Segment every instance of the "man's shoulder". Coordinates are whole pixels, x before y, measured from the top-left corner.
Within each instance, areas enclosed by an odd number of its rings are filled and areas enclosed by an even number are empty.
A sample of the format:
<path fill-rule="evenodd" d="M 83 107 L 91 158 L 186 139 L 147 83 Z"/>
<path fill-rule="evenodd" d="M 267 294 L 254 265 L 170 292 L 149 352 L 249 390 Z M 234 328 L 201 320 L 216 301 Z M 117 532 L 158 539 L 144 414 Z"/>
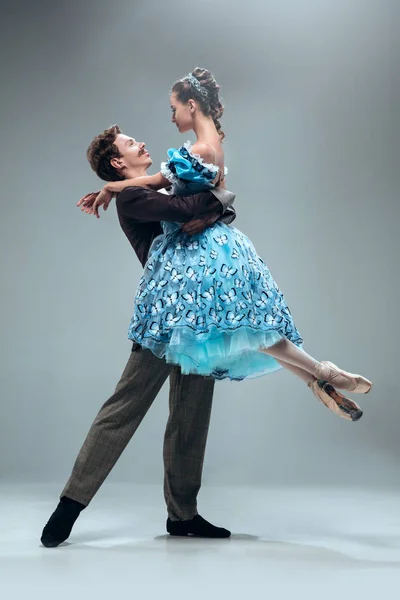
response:
<path fill-rule="evenodd" d="M 138 199 L 143 199 L 147 197 L 153 196 L 158 196 L 158 194 L 169 195 L 171 194 L 165 189 L 162 189 L 158 191 L 151 190 L 151 189 L 140 186 L 130 186 L 125 188 L 118 194 L 116 198 L 117 202 L 122 203 L 133 200 Z"/>
<path fill-rule="evenodd" d="M 151 191 L 146 188 L 138 186 L 130 186 L 125 188 L 117 194 L 116 198 L 117 202 L 123 202 L 131 199 L 135 197 L 140 197 L 146 195 L 146 191 L 147 192 Z"/>

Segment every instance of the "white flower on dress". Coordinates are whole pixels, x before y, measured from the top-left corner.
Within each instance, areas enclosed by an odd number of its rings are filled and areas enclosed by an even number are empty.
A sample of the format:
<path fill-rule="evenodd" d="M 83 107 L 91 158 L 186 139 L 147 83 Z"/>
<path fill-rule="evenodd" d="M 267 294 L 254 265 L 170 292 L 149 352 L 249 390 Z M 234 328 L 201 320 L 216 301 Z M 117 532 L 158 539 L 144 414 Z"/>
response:
<path fill-rule="evenodd" d="M 237 288 L 243 288 L 245 284 L 244 281 L 239 278 L 235 278 L 234 283 Z"/>
<path fill-rule="evenodd" d="M 213 239 L 220 245 L 222 246 L 227 244 L 228 242 L 228 238 L 226 234 L 222 234 L 222 235 L 214 237 Z"/>
<path fill-rule="evenodd" d="M 225 264 L 224 263 L 221 267 L 220 272 L 221 276 L 227 279 L 229 279 L 237 273 L 237 269 L 233 268 L 234 267 L 229 267 Z"/>
<path fill-rule="evenodd" d="M 158 337 L 160 333 L 160 329 L 158 324 L 157 322 L 153 322 L 150 326 L 149 331 L 150 334 L 154 336 Z"/>
<path fill-rule="evenodd" d="M 188 267 L 187 268 L 185 273 L 187 277 L 193 281 L 198 281 L 198 275 L 194 269 L 192 269 L 194 268 L 190 266 Z"/>
<path fill-rule="evenodd" d="M 264 276 L 261 282 L 261 285 L 263 289 L 270 290 L 270 282 Z"/>
<path fill-rule="evenodd" d="M 206 308 L 207 304 L 201 300 L 200 296 L 199 295 L 196 304 L 199 310 L 204 310 Z"/>
<path fill-rule="evenodd" d="M 148 295 L 148 291 L 146 290 L 142 290 L 138 289 L 138 290 L 135 297 L 140 300 L 144 298 Z"/>
<path fill-rule="evenodd" d="M 156 286 L 158 291 L 159 291 L 165 287 L 167 285 L 168 281 L 166 280 L 162 280 L 158 282 L 157 286 Z"/>
<path fill-rule="evenodd" d="M 196 325 L 200 327 L 204 327 L 205 323 L 205 317 L 202 315 L 201 315 L 197 317 L 196 321 Z"/>
<path fill-rule="evenodd" d="M 143 303 L 139 303 L 141 304 L 138 304 L 136 308 L 137 308 L 138 312 L 142 315 L 144 315 L 146 313 L 147 309 L 147 305 Z"/>
<path fill-rule="evenodd" d="M 211 249 L 210 254 L 211 259 L 216 260 L 218 256 L 218 253 L 213 249 Z"/>
<path fill-rule="evenodd" d="M 177 305 L 176 310 L 177 313 L 184 311 L 182 310 L 185 310 L 185 305 L 181 302 Z"/>
<path fill-rule="evenodd" d="M 150 292 L 153 291 L 156 286 L 157 285 L 155 280 L 153 279 L 151 279 L 147 285 L 147 288 Z"/>
<path fill-rule="evenodd" d="M 267 314 L 269 315 L 265 315 L 264 319 L 265 323 L 269 326 L 277 327 L 278 326 L 282 323 L 283 319 L 282 317 L 278 315 L 274 316 L 271 314 Z"/>
<path fill-rule="evenodd" d="M 253 302 L 253 296 L 254 294 L 252 290 L 247 290 L 249 291 L 242 292 L 242 296 L 243 296 L 245 300 L 251 303 Z"/>
<path fill-rule="evenodd" d="M 236 292 L 234 288 L 231 288 L 227 293 L 219 295 L 219 297 L 223 303 L 228 304 L 229 304 L 233 303 L 237 301 L 237 296 Z"/>
<path fill-rule="evenodd" d="M 261 321 L 257 316 L 257 315 L 254 311 L 250 310 L 248 313 L 248 318 L 251 324 L 255 326 L 258 326 L 261 322 Z"/>
<path fill-rule="evenodd" d="M 171 281 L 173 281 L 175 283 L 181 281 L 183 277 L 184 276 L 180 273 L 174 268 L 171 271 Z"/>
<path fill-rule="evenodd" d="M 216 269 L 210 265 L 211 266 L 207 266 L 204 272 L 204 277 L 209 277 L 213 276 L 216 272 Z"/>
<path fill-rule="evenodd" d="M 200 296 L 209 302 L 211 302 L 214 300 L 215 296 L 215 290 L 214 286 L 211 286 L 209 289 L 204 291 Z"/>
<path fill-rule="evenodd" d="M 199 241 L 197 240 L 192 240 L 186 244 L 187 249 L 190 250 L 197 250 L 199 247 Z"/>
<path fill-rule="evenodd" d="M 164 296 L 166 306 L 173 306 L 177 304 L 178 300 L 179 297 L 178 292 L 174 292 L 171 294 L 165 293 Z"/>
<path fill-rule="evenodd" d="M 186 313 L 185 318 L 191 325 L 194 325 L 196 321 L 196 316 L 194 312 L 190 310 Z"/>
<path fill-rule="evenodd" d="M 140 334 L 141 334 L 143 329 L 143 325 L 141 324 L 139 324 L 136 328 L 130 327 L 130 330 L 131 332 L 133 328 L 135 332 L 135 333 Z"/>
<path fill-rule="evenodd" d="M 260 296 L 260 297 L 255 303 L 258 308 L 265 308 L 267 307 L 269 303 L 269 299 L 272 297 L 272 293 L 263 291 Z"/>
<path fill-rule="evenodd" d="M 226 315 L 226 321 L 232 325 L 239 325 L 239 324 L 242 320 L 244 317 L 244 315 L 239 313 L 240 314 L 236 314 L 232 311 L 228 311 Z"/>
<path fill-rule="evenodd" d="M 180 321 L 182 317 L 178 315 L 176 316 L 173 315 L 173 313 L 167 313 L 165 318 L 165 322 L 167 327 L 170 327 L 174 325 Z"/>
<path fill-rule="evenodd" d="M 211 308 L 209 312 L 210 319 L 211 318 L 214 322 L 218 323 L 221 321 L 221 317 L 219 316 L 214 308 Z"/>
<path fill-rule="evenodd" d="M 189 304 L 195 304 L 197 299 L 197 292 L 194 290 L 192 290 L 182 295 L 182 298 Z"/>
<path fill-rule="evenodd" d="M 250 273 L 248 269 L 244 266 L 242 266 L 243 277 L 244 276 L 249 282 L 250 278 Z"/>
<path fill-rule="evenodd" d="M 156 301 L 155 304 L 151 305 L 151 313 L 153 316 L 162 313 L 164 310 L 164 304 L 162 299 L 160 299 Z"/>

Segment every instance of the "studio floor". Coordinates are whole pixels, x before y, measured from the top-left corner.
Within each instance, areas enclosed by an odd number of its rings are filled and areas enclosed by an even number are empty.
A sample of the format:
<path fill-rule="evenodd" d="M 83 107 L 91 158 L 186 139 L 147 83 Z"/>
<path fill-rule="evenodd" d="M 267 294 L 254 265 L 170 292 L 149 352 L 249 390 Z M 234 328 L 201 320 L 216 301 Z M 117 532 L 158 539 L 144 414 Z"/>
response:
<path fill-rule="evenodd" d="M 100 599 L 115 596 L 170 599 L 175 598 L 269 598 L 275 600 L 290 598 L 337 599 L 379 598 L 383 600 L 400 597 L 400 489 L 371 490 L 346 488 L 284 487 L 220 488 L 204 486 L 199 499 L 199 512 L 208 520 L 233 530 L 229 540 L 206 540 L 190 538 L 172 538 L 166 534 L 162 492 L 161 487 L 106 483 L 88 509 L 82 513 L 68 542 L 55 549 L 44 549 L 39 542 L 41 530 L 56 505 L 60 485 L 40 485 L 2 482 L 0 486 L 0 595 L 1 599 L 34 598 L 79 598 Z"/>

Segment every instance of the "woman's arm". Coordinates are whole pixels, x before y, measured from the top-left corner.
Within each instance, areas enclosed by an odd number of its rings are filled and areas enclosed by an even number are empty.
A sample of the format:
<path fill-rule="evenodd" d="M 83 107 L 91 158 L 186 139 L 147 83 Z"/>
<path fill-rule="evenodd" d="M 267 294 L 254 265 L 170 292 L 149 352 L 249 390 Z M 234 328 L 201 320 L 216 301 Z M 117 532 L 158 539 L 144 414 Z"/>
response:
<path fill-rule="evenodd" d="M 200 142 L 196 142 L 192 147 L 192 151 L 200 156 L 206 163 L 210 163 L 216 166 L 219 166 L 216 162 L 216 152 L 214 148 L 209 144 Z M 216 175 L 213 181 L 216 187 L 221 187 L 225 189 L 225 175 L 220 166 L 219 170 Z"/>
<path fill-rule="evenodd" d="M 160 172 L 152 176 L 143 176 L 131 179 L 127 179 L 120 181 L 109 182 L 105 185 L 105 189 L 109 192 L 116 193 L 120 192 L 127 187 L 147 187 L 153 190 L 158 190 L 169 186 L 170 184 L 169 180 L 167 179 Z"/>
<path fill-rule="evenodd" d="M 99 212 L 99 207 L 103 205 L 103 210 L 107 210 L 108 206 L 116 194 L 120 193 L 125 189 L 131 187 L 146 187 L 157 191 L 162 188 L 170 186 L 170 182 L 160 172 L 153 176 L 145 176 L 107 183 L 100 192 L 92 193 L 87 195 L 80 200 L 76 205 L 81 207 L 81 210 L 89 214 L 93 214 L 98 218 L 100 217 Z"/>

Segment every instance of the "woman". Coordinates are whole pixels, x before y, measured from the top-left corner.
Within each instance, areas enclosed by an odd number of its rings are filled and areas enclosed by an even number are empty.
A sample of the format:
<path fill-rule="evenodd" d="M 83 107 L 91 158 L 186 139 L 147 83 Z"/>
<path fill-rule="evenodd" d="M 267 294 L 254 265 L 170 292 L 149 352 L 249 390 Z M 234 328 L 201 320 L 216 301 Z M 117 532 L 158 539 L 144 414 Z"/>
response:
<path fill-rule="evenodd" d="M 137 291 L 128 337 L 169 362 L 180 365 L 183 373 L 195 373 L 220 379 L 242 380 L 271 372 L 283 367 L 294 373 L 309 385 L 318 399 L 343 418 L 357 420 L 363 415 L 359 406 L 336 391 L 333 387 L 357 393 L 368 393 L 373 384 L 363 377 L 343 371 L 330 362 L 319 362 L 302 350 L 303 342 L 281 291 L 249 239 L 236 228 L 218 222 L 202 233 L 190 236 L 181 231 L 179 224 L 163 223 L 164 234 L 155 239 Z M 195 193 L 211 186 L 224 185 L 225 172 L 222 142 L 224 137 L 219 120 L 223 112 L 218 85 L 209 71 L 198 68 L 173 85 L 171 97 L 172 120 L 182 134 L 193 129 L 198 139 L 193 146 L 188 142 L 178 149 L 169 149 L 169 162 L 163 163 L 160 173 L 153 176 L 108 183 L 98 197 L 90 212 L 96 212 L 110 192 L 118 192 L 130 185 L 142 185 L 159 189 L 171 184 L 175 194 Z"/>

